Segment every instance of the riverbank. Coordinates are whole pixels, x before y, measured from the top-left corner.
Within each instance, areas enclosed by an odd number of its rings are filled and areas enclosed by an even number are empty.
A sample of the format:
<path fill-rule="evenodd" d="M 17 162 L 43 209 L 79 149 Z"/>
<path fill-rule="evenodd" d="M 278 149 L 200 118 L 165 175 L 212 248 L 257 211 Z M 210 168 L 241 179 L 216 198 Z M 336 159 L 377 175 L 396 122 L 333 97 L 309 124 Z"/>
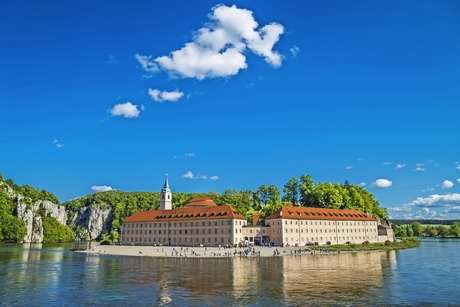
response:
<path fill-rule="evenodd" d="M 349 251 L 349 252 L 356 251 L 385 251 L 406 249 L 420 247 L 420 241 L 415 238 L 404 238 L 402 241 L 396 242 L 373 243 L 367 244 L 344 244 L 332 245 L 325 247 L 330 251 L 338 251 L 342 252 Z M 316 250 L 320 250 L 326 248 L 323 246 L 314 246 L 309 249 Z"/>
<path fill-rule="evenodd" d="M 297 254 L 300 249 L 303 254 L 311 254 L 312 251 L 307 249 L 304 247 L 262 247 L 258 246 L 249 248 L 235 248 L 213 247 L 191 247 L 169 246 L 135 246 L 113 245 L 93 245 L 87 250 L 79 250 L 74 252 L 93 254 L 109 255 L 132 256 L 155 257 L 197 257 L 204 258 L 227 257 L 270 257 Z M 314 251 L 314 253 L 318 254 L 322 253 L 319 251 Z"/>
<path fill-rule="evenodd" d="M 74 252 L 93 254 L 108 255 L 131 256 L 154 257 L 199 257 L 204 258 L 227 257 L 267 257 L 291 255 L 314 254 L 325 254 L 349 252 L 368 251 L 384 251 L 404 249 L 419 247 L 421 242 L 414 238 L 409 238 L 399 242 L 372 243 L 370 244 L 354 244 L 340 245 L 300 247 L 262 247 L 258 246 L 250 248 L 199 247 L 157 246 L 131 246 L 109 245 L 93 245 L 87 250 L 80 250 Z"/>

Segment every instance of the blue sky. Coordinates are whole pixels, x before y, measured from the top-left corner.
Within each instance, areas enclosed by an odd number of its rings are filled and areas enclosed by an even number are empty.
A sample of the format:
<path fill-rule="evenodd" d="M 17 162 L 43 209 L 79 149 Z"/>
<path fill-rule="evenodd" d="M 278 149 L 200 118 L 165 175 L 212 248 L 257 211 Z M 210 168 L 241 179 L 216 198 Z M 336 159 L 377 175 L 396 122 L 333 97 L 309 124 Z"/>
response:
<path fill-rule="evenodd" d="M 172 191 L 193 192 L 257 189 L 261 184 L 282 186 L 291 178 L 310 173 L 315 182 L 349 182 L 363 185 L 372 192 L 393 218 L 460 218 L 460 86 L 460 2 L 454 1 L 237 1 L 230 2 L 142 1 L 10 1 L 0 4 L 0 166 L 0 173 L 20 184 L 28 184 L 54 192 L 62 202 L 97 191 L 111 188 L 124 191 L 159 191 L 168 172 Z"/>

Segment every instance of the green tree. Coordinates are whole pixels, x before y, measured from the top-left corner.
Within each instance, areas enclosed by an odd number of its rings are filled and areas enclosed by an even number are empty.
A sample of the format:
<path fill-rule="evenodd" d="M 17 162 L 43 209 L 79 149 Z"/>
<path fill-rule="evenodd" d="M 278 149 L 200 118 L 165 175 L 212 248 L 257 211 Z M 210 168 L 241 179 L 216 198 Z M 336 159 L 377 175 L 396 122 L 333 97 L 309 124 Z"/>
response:
<path fill-rule="evenodd" d="M 283 192 L 284 194 L 283 198 L 283 202 L 288 202 L 293 206 L 299 205 L 298 204 L 299 186 L 299 182 L 297 178 L 293 177 L 284 186 Z"/>
<path fill-rule="evenodd" d="M 449 234 L 449 230 L 446 226 L 442 225 L 438 225 L 436 228 L 438 235 L 439 236 L 443 238 L 447 237 Z"/>
<path fill-rule="evenodd" d="M 453 222 L 450 227 L 449 230 L 450 233 L 453 237 L 458 238 L 460 237 L 460 222 Z"/>
<path fill-rule="evenodd" d="M 1 235 L 3 242 L 12 243 L 17 243 L 22 242 L 26 234 L 26 230 L 25 223 L 22 219 L 12 216 L 3 216 L 0 222 L 1 224 Z"/>
<path fill-rule="evenodd" d="M 412 237 L 414 236 L 414 232 L 412 227 L 410 226 L 412 225 L 408 225 L 404 226 L 406 227 L 406 232 L 408 237 Z"/>
<path fill-rule="evenodd" d="M 315 193 L 316 197 L 319 207 L 324 208 L 338 209 L 341 208 L 343 201 L 342 196 L 338 189 L 338 187 L 328 182 L 323 183 L 316 184 Z"/>
<path fill-rule="evenodd" d="M 423 228 L 421 224 L 422 223 L 417 222 L 413 222 L 411 225 L 411 227 L 413 231 L 413 235 L 417 237 L 418 237 L 422 236 L 423 232 Z"/>
<path fill-rule="evenodd" d="M 299 188 L 299 198 L 301 206 L 306 207 L 318 207 L 318 206 L 315 199 L 315 184 L 312 179 L 310 175 L 303 175 L 300 177 Z"/>
<path fill-rule="evenodd" d="M 43 239 L 43 243 L 52 243 L 69 242 L 74 241 L 75 236 L 72 230 L 66 225 L 61 224 L 55 219 L 51 217 L 42 217 L 43 233 L 44 238 Z"/>

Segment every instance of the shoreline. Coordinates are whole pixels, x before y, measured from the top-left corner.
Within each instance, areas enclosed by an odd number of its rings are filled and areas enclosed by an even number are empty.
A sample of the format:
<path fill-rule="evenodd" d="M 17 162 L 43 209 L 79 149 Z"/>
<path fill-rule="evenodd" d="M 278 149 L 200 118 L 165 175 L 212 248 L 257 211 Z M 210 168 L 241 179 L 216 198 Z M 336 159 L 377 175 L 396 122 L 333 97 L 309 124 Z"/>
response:
<path fill-rule="evenodd" d="M 337 251 L 329 250 L 328 252 L 308 249 L 304 247 L 260 247 L 260 246 L 248 248 L 199 247 L 163 246 L 137 246 L 115 245 L 96 245 L 87 250 L 75 250 L 74 252 L 87 254 L 98 255 L 131 256 L 158 258 L 240 258 L 281 257 L 291 255 L 299 256 L 304 255 L 333 255 L 344 253 L 351 253 L 355 251 Z M 246 250 L 250 251 L 246 256 L 245 252 Z"/>
<path fill-rule="evenodd" d="M 87 250 L 75 250 L 75 252 L 88 254 L 126 256 L 175 258 L 228 258 L 243 257 L 247 258 L 270 257 L 275 257 L 291 255 L 297 256 L 306 255 L 334 255 L 344 253 L 367 252 L 373 251 L 382 252 L 418 247 L 421 243 L 415 239 L 411 239 L 393 243 L 363 245 L 359 244 L 343 245 L 317 246 L 311 248 L 303 246 L 275 247 L 268 246 L 266 247 L 258 246 L 247 248 L 234 247 L 228 248 L 213 246 L 209 247 L 171 246 L 137 245 L 133 246 L 129 245 L 101 245 L 97 243 L 91 244 Z"/>

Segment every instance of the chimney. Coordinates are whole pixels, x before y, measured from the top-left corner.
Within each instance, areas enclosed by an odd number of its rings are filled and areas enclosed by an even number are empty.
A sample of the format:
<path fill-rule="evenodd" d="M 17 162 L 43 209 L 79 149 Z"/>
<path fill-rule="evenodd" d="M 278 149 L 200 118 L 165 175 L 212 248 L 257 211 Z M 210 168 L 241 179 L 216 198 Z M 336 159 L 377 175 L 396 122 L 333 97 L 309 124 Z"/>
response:
<path fill-rule="evenodd" d="M 252 216 L 252 225 L 255 226 L 256 226 L 259 219 L 260 215 L 259 213 L 253 213 Z"/>

